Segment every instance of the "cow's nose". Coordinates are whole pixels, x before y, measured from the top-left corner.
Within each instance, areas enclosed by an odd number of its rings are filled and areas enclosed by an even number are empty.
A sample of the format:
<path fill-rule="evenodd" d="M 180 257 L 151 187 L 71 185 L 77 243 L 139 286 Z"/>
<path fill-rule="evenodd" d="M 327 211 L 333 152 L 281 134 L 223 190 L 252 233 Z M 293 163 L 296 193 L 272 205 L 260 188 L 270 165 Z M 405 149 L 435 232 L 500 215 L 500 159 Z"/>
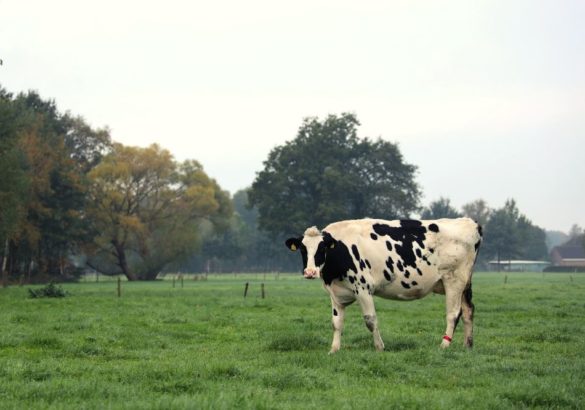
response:
<path fill-rule="evenodd" d="M 318 272 L 317 269 L 313 268 L 308 268 L 304 270 L 304 277 L 309 279 L 313 279 L 318 276 Z"/>

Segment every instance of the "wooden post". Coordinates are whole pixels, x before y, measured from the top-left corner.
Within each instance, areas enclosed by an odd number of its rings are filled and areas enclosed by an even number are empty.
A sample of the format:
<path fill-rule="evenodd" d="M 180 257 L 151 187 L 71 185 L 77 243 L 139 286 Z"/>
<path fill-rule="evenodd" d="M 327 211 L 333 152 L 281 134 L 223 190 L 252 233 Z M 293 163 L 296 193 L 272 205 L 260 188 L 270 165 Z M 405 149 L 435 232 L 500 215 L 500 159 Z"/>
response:
<path fill-rule="evenodd" d="M 507 284 L 508 276 L 509 275 L 505 275 L 504 282 L 504 284 Z"/>
<path fill-rule="evenodd" d="M 172 281 L 172 287 L 175 288 L 175 277 L 173 274 Z"/>
<path fill-rule="evenodd" d="M 8 258 L 9 246 L 9 242 L 7 238 L 5 241 L 5 247 L 1 266 L 0 268 L 2 276 L 2 287 L 6 288 L 8 285 L 8 280 L 6 268 Z"/>
<path fill-rule="evenodd" d="M 248 282 L 245 283 L 244 298 L 246 297 L 248 292 L 249 284 Z"/>
<path fill-rule="evenodd" d="M 261 291 L 262 299 L 266 298 L 265 297 L 265 292 L 264 283 L 262 283 L 261 286 Z"/>
<path fill-rule="evenodd" d="M 181 288 L 184 288 L 184 281 L 182 273 L 180 276 L 181 286 Z"/>
<path fill-rule="evenodd" d="M 120 299 L 121 295 L 121 279 L 122 278 L 118 277 L 117 284 L 117 295 Z"/>

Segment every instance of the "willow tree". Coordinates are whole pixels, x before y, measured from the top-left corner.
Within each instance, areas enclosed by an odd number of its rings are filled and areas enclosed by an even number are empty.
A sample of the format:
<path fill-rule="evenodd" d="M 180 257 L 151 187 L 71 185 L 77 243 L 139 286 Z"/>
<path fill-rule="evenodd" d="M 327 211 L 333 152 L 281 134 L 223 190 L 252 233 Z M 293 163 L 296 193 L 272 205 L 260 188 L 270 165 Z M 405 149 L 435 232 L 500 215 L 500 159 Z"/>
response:
<path fill-rule="evenodd" d="M 93 256 L 90 261 L 97 269 L 109 273 L 121 272 L 130 280 L 153 280 L 166 265 L 191 253 L 197 247 L 199 225 L 206 220 L 219 227 L 231 215 L 232 211 L 229 195 L 221 189 L 215 181 L 207 176 L 202 167 L 197 161 L 191 160 L 180 163 L 176 162 L 170 152 L 154 144 L 146 148 L 132 147 L 114 144 L 113 150 L 89 173 L 91 182 L 90 194 L 92 203 L 88 211 L 88 218 L 92 221 L 96 234 L 93 244 Z"/>

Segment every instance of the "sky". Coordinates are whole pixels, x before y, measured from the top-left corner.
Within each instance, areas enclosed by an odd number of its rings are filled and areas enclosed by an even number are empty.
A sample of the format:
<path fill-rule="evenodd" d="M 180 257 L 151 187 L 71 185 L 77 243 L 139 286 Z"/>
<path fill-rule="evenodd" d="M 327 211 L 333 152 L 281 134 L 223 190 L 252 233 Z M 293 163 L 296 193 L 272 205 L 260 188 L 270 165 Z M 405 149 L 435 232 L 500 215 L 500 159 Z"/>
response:
<path fill-rule="evenodd" d="M 271 149 L 293 139 L 304 118 L 353 111 L 361 122 L 359 137 L 381 138 L 398 144 L 406 161 L 419 167 L 416 178 L 423 192 L 423 206 L 443 196 L 457 207 L 480 198 L 499 209 L 509 197 L 516 200 L 519 210 L 542 229 L 568 231 L 574 223 L 585 227 L 585 6 L 584 0 L 427 1 L 415 0 L 297 0 L 287 3 L 273 0 L 159 1 L 0 0 L 0 85 L 12 92 L 35 90 L 44 98 L 54 99 L 60 111 L 83 116 L 92 127 L 110 127 L 112 139 L 127 145 L 146 146 L 156 142 L 171 151 L 177 160 L 197 159 L 220 185 L 231 192 L 250 186 Z"/>

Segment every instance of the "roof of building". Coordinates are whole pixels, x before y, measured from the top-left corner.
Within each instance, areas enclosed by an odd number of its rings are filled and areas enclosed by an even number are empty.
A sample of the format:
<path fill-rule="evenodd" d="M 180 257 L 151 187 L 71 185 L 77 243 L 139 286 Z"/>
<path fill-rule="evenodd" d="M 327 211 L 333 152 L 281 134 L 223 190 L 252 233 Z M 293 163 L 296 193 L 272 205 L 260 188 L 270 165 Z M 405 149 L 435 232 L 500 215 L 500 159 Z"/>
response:
<path fill-rule="evenodd" d="M 554 247 L 552 251 L 556 251 L 561 258 L 566 259 L 585 259 L 585 247 L 584 242 L 583 235 L 579 235 L 572 238 L 564 244 L 559 246 Z"/>
<path fill-rule="evenodd" d="M 527 265 L 531 264 L 536 265 L 550 265 L 550 262 L 537 260 L 500 260 L 499 263 L 501 265 Z M 491 260 L 493 261 L 489 261 L 489 264 L 498 264 L 498 260 Z"/>

